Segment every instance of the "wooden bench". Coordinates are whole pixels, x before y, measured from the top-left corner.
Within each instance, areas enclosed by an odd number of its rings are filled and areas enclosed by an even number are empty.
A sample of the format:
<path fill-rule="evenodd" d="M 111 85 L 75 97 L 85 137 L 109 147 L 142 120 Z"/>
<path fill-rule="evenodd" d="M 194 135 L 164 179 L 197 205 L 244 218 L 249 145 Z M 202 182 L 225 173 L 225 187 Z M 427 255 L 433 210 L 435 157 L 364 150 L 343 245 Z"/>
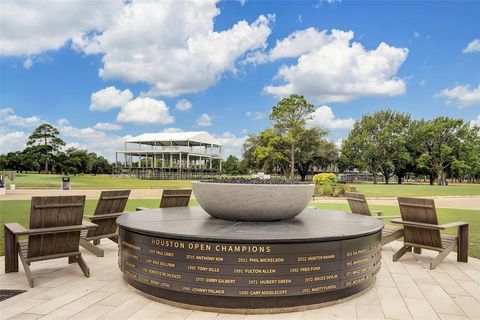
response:
<path fill-rule="evenodd" d="M 188 206 L 192 191 L 191 189 L 163 189 L 162 196 L 160 202 L 159 208 L 180 207 L 184 207 Z M 142 210 L 147 210 L 150 208 L 140 207 L 135 208 L 137 211 Z"/>
<path fill-rule="evenodd" d="M 34 288 L 34 279 L 29 265 L 33 262 L 67 257 L 69 263 L 78 263 L 85 276 L 89 278 L 90 272 L 79 250 L 80 231 L 95 229 L 98 225 L 82 220 L 85 202 L 85 196 L 54 196 L 52 197 L 32 197 L 29 230 L 17 223 L 8 223 L 4 225 L 5 251 L 5 273 L 18 272 L 18 256 L 21 261 L 30 286 Z M 20 240 L 19 236 L 28 236 L 25 240 Z"/>
<path fill-rule="evenodd" d="M 364 194 L 360 193 L 350 192 L 346 192 L 345 194 L 352 213 L 360 214 L 364 215 L 371 216 L 378 219 L 390 219 L 398 216 L 384 216 L 383 212 L 379 211 L 372 211 L 370 210 Z M 384 226 L 382 230 L 381 240 L 381 244 L 384 245 L 391 242 L 395 240 L 403 237 L 403 228 L 392 227 L 388 226 L 389 227 Z M 376 214 L 378 216 L 372 216 L 372 213 Z"/>
<path fill-rule="evenodd" d="M 430 262 L 430 269 L 432 270 L 456 247 L 458 248 L 457 261 L 462 262 L 468 262 L 468 223 L 464 222 L 455 222 L 439 225 L 436 212 L 435 204 L 433 199 L 427 199 L 400 197 L 398 199 L 402 219 L 394 219 L 390 222 L 403 225 L 404 229 L 404 246 L 393 255 L 393 261 L 397 261 L 407 252 L 411 251 L 412 248 L 418 248 L 415 253 L 421 253 L 421 248 L 437 251 L 440 253 Z M 443 235 L 440 234 L 440 230 L 444 230 L 453 227 L 458 227 L 457 236 Z"/>
<path fill-rule="evenodd" d="M 88 218 L 91 222 L 97 224 L 98 228 L 82 232 L 80 241 L 80 245 L 97 256 L 102 258 L 105 252 L 96 245 L 100 244 L 101 239 L 109 239 L 114 242 L 118 243 L 117 226 L 116 219 L 123 214 L 124 210 L 129 198 L 130 190 L 116 190 L 112 191 L 102 191 L 93 216 Z"/>

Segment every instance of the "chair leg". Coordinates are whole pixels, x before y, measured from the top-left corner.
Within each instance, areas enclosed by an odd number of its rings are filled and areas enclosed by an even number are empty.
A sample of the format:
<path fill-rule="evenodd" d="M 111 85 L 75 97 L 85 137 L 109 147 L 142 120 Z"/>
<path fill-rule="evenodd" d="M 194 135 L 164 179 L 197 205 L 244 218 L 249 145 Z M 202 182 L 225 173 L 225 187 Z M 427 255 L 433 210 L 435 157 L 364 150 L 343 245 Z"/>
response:
<path fill-rule="evenodd" d="M 113 236 L 115 237 L 111 237 L 107 238 L 110 239 L 112 241 L 116 243 L 118 243 L 118 236 Z"/>
<path fill-rule="evenodd" d="M 468 225 L 463 225 L 458 228 L 458 244 L 457 261 L 462 262 L 468 262 L 468 251 L 469 247 L 468 242 Z"/>
<path fill-rule="evenodd" d="M 430 264 L 430 270 L 434 270 L 443 259 L 454 249 L 456 245 L 456 241 L 453 242 L 447 247 L 442 251 L 433 259 L 432 260 Z"/>
<path fill-rule="evenodd" d="M 87 240 L 83 238 L 80 238 L 80 246 L 93 253 L 94 254 L 98 257 L 104 257 L 104 251 L 91 243 Z"/>
<path fill-rule="evenodd" d="M 396 261 L 400 259 L 405 253 L 410 252 L 412 247 L 404 245 L 404 246 L 395 253 L 394 253 L 393 257 L 393 261 Z"/>
<path fill-rule="evenodd" d="M 34 286 L 34 279 L 31 271 L 29 266 L 30 264 L 25 261 L 23 257 L 22 257 L 20 253 L 19 252 L 19 256 L 23 266 L 25 273 L 26 276 L 28 280 L 30 287 L 33 288 Z"/>
<path fill-rule="evenodd" d="M 95 245 L 99 245 L 100 243 L 100 239 L 95 239 L 97 240 L 93 240 L 93 244 Z"/>
<path fill-rule="evenodd" d="M 90 277 L 90 272 L 89 268 L 85 262 L 82 256 L 80 254 L 77 258 L 77 262 L 79 265 L 81 269 L 86 277 Z"/>
<path fill-rule="evenodd" d="M 417 254 L 421 254 L 422 252 L 422 248 L 418 247 L 414 247 L 413 252 Z"/>

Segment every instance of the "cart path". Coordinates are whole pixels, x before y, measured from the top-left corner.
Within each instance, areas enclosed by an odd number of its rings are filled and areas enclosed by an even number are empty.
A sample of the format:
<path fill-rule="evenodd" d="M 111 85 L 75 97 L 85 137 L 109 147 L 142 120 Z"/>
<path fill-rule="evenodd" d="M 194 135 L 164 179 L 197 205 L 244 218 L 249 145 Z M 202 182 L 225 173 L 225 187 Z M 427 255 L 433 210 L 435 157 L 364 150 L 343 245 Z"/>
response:
<path fill-rule="evenodd" d="M 110 190 L 107 188 L 102 189 L 83 189 L 69 190 L 47 189 L 25 189 L 7 190 L 7 195 L 0 195 L 0 201 L 11 200 L 30 200 L 32 196 L 47 196 L 70 195 L 86 195 L 87 199 L 98 199 L 102 190 Z M 423 196 L 423 198 L 431 198 L 435 199 L 436 208 L 450 208 L 461 209 L 480 210 L 480 196 L 439 196 L 435 197 L 429 196 Z M 160 199 L 163 189 L 157 188 L 146 188 L 144 189 L 131 189 L 130 199 Z M 390 197 L 386 198 L 369 198 L 368 203 L 374 205 L 386 205 L 397 206 L 398 204 L 396 197 Z M 333 198 L 317 199 L 313 202 L 318 203 L 339 203 L 337 204 L 347 203 L 344 198 Z"/>

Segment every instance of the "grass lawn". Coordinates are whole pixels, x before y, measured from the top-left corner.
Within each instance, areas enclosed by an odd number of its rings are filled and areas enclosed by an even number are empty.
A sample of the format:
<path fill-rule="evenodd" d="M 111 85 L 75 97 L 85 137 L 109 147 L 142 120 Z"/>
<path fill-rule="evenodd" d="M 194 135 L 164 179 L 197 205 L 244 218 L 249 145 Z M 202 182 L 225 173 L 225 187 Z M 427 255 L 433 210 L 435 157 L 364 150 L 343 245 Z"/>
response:
<path fill-rule="evenodd" d="M 134 178 L 122 178 L 109 175 L 78 175 L 76 176 L 70 175 L 72 188 L 122 188 L 126 187 L 131 188 L 149 188 L 153 187 L 158 188 L 170 188 L 174 187 L 183 188 L 191 188 L 191 181 L 185 180 L 142 180 Z M 60 188 L 61 178 L 64 175 L 47 174 L 17 174 L 14 182 L 17 188 Z M 10 181 L 7 178 L 7 187 Z"/>
<path fill-rule="evenodd" d="M 386 197 L 409 196 L 457 196 L 480 195 L 480 184 L 454 184 L 447 186 L 431 186 L 427 184 L 403 184 L 405 185 L 391 184 L 387 185 L 383 184 L 362 183 L 364 184 L 353 184 L 359 192 L 365 193 L 367 197 Z M 123 178 L 106 175 L 80 175 L 76 176 L 71 176 L 72 188 L 145 188 L 191 188 L 191 181 L 185 180 L 142 180 L 134 178 Z M 28 174 L 18 174 L 14 182 L 18 188 L 59 188 L 62 175 Z"/>
<path fill-rule="evenodd" d="M 379 184 L 365 183 L 363 184 L 353 184 L 356 188 L 358 192 L 365 193 L 367 197 L 387 197 L 410 196 L 457 196 L 480 195 L 480 184 L 451 184 L 447 186 L 443 186 L 424 184 L 404 184 L 400 185 L 396 184 Z"/>
<path fill-rule="evenodd" d="M 470 224 L 469 237 L 470 244 L 469 251 L 469 255 L 473 257 L 480 258 L 480 210 L 441 209 L 437 209 L 440 223 L 446 223 L 456 221 L 465 221 Z M 28 228 L 29 220 L 30 200 L 10 200 L 8 201 L 0 201 L 0 225 L 1 229 L 0 236 L 0 255 L 3 255 L 4 250 L 3 241 L 3 224 L 10 222 L 17 222 Z M 141 206 L 154 208 L 159 206 L 159 199 L 132 199 L 128 201 L 126 211 L 134 211 L 136 207 Z M 330 210 L 349 211 L 348 204 L 329 204 L 315 203 L 314 205 L 322 209 Z M 372 210 L 381 210 L 387 215 L 399 215 L 399 209 L 395 206 L 387 206 L 371 205 Z M 86 215 L 92 215 L 95 208 L 97 200 L 86 200 Z M 446 233 L 454 234 L 457 229 L 450 229 Z M 191 200 L 190 205 L 197 205 L 196 200 Z"/>

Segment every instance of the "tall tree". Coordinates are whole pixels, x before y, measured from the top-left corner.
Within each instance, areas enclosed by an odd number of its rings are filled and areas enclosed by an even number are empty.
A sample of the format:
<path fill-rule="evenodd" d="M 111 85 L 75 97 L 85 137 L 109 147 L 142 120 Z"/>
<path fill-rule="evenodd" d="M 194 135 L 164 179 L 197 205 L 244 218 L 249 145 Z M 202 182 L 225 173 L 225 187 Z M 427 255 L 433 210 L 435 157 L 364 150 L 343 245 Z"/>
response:
<path fill-rule="evenodd" d="M 40 155 L 41 153 L 43 160 L 45 173 L 48 173 L 48 166 L 49 160 L 53 155 L 54 153 L 58 151 L 60 147 L 65 145 L 65 142 L 59 137 L 59 130 L 49 124 L 42 124 L 34 130 L 34 132 L 28 137 L 27 145 L 35 148 Z"/>
<path fill-rule="evenodd" d="M 336 145 L 326 139 L 328 132 L 325 130 L 318 128 L 306 129 L 300 136 L 300 140 L 297 144 L 296 167 L 302 181 L 305 181 L 306 176 L 311 170 L 313 166 L 324 168 L 334 163 L 338 160 L 338 151 Z"/>
<path fill-rule="evenodd" d="M 377 173 L 381 172 L 384 177 L 387 184 L 392 176 L 397 172 L 401 183 L 401 176 L 411 159 L 410 155 L 407 148 L 407 143 L 406 139 L 411 121 L 409 115 L 404 114 L 388 110 L 381 110 L 371 115 L 369 114 L 362 116 L 361 120 L 356 122 L 347 139 L 343 142 L 342 147 L 341 166 L 344 168 L 356 168 L 360 170 L 367 169 L 374 177 L 374 183 L 377 183 Z"/>
<path fill-rule="evenodd" d="M 307 100 L 302 96 L 294 94 L 281 100 L 277 105 L 273 107 L 270 116 L 270 120 L 272 120 L 274 127 L 277 131 L 285 140 L 289 147 L 288 156 L 289 154 L 290 179 L 294 179 L 295 169 L 295 149 L 302 133 L 305 129 L 306 120 L 311 119 L 312 118 L 312 114 L 315 109 L 313 105 L 307 102 Z"/>
<path fill-rule="evenodd" d="M 436 174 L 439 185 L 447 185 L 447 171 L 451 170 L 452 163 L 455 163 L 455 169 L 459 168 L 461 163 L 457 162 L 463 146 L 471 134 L 471 130 L 468 123 L 466 123 L 461 119 L 453 119 L 448 117 L 442 116 L 429 121 L 420 120 L 416 122 L 415 127 L 417 139 L 417 146 L 420 155 L 417 160 L 418 166 Z"/>
<path fill-rule="evenodd" d="M 232 155 L 229 155 L 227 159 L 224 161 L 222 166 L 223 168 L 223 172 L 228 175 L 236 175 L 240 174 L 240 164 L 239 160 L 236 156 Z"/>

